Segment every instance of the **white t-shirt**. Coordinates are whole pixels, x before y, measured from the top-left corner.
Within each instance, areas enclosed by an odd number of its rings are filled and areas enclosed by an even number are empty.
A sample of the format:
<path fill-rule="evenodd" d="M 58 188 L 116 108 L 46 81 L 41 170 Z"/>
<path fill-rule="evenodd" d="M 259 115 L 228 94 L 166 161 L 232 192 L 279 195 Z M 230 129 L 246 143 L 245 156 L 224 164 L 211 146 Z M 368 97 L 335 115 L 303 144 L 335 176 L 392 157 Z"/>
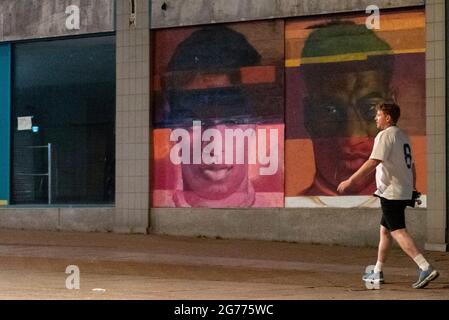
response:
<path fill-rule="evenodd" d="M 375 159 L 383 161 L 376 167 L 376 181 L 377 189 L 375 193 L 377 195 L 390 200 L 411 200 L 413 191 L 413 173 L 412 168 L 413 162 L 411 150 L 411 145 L 408 136 L 402 130 L 395 126 L 391 126 L 378 133 L 375 139 L 372 153 L 369 159 Z"/>

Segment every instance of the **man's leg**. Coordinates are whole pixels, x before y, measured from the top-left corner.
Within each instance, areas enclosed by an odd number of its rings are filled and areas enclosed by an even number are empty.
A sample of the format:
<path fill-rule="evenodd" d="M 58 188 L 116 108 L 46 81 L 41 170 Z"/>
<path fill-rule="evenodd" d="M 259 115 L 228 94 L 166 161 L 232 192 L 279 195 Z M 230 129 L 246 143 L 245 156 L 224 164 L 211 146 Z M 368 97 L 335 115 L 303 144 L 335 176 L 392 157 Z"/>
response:
<path fill-rule="evenodd" d="M 382 263 L 382 264 L 386 262 L 388 255 L 390 249 L 392 244 L 392 239 L 390 231 L 385 227 L 382 224 L 380 227 L 380 238 L 378 250 L 378 262 Z"/>
<path fill-rule="evenodd" d="M 392 243 L 392 238 L 390 232 L 390 230 L 382 224 L 381 223 L 380 230 L 380 237 L 378 249 L 378 255 L 376 264 L 374 269 L 374 273 L 382 273 L 381 276 L 382 280 L 383 278 L 383 274 L 382 272 L 383 266 L 387 259 L 389 251 L 391 247 Z"/>
<path fill-rule="evenodd" d="M 415 261 L 419 268 L 419 272 L 418 279 L 412 286 L 414 288 L 424 288 L 431 281 L 437 278 L 439 274 L 437 270 L 433 269 L 417 248 L 413 240 L 405 228 L 397 230 L 390 233 L 393 237 L 398 243 L 403 251 Z"/>
<path fill-rule="evenodd" d="M 376 264 L 374 268 L 371 272 L 366 272 L 362 279 L 366 281 L 369 280 L 375 280 L 379 279 L 380 283 L 384 283 L 383 270 L 382 272 L 383 265 L 386 261 L 388 254 L 392 244 L 392 239 L 389 230 L 384 226 L 385 222 L 382 218 L 380 229 L 380 237 L 378 249 L 378 256 Z"/>
<path fill-rule="evenodd" d="M 401 229 L 399 229 L 391 232 L 392 237 L 396 240 L 399 245 L 404 252 L 413 259 L 419 255 L 420 253 L 415 244 L 413 240 L 405 228 Z"/>
<path fill-rule="evenodd" d="M 381 198 L 381 203 L 383 212 L 382 223 L 383 226 L 388 226 L 391 235 L 397 242 L 403 251 L 413 259 L 415 259 L 420 253 L 415 244 L 413 240 L 409 234 L 406 229 L 405 218 L 405 213 L 406 203 L 402 201 L 389 200 Z"/>
<path fill-rule="evenodd" d="M 414 241 L 407 231 L 405 221 L 405 209 L 407 204 L 406 201 L 396 200 L 388 200 L 381 197 L 381 203 L 383 214 L 383 219 L 387 223 L 383 226 L 388 226 L 392 237 L 396 240 L 403 251 L 415 261 L 419 268 L 419 272 L 418 281 L 411 286 L 414 288 L 423 288 L 431 281 L 438 277 L 438 271 L 433 269 L 417 248 Z"/>

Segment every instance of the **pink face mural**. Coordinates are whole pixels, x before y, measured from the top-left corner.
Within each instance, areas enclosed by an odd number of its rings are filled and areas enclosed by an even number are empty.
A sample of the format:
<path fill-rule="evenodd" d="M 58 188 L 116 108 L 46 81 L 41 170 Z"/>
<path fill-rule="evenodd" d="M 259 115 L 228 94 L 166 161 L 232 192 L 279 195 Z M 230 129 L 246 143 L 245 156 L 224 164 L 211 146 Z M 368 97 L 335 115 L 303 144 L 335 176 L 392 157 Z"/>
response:
<path fill-rule="evenodd" d="M 273 64 L 273 54 L 269 59 L 260 55 L 257 49 L 258 43 L 250 43 L 244 33 L 248 26 L 240 25 L 240 31 L 230 27 L 218 26 L 197 29 L 165 31 L 156 38 L 156 48 L 164 48 L 165 53 L 172 51 L 169 60 L 162 52 L 156 52 L 156 56 L 164 57 L 155 68 L 161 86 L 155 93 L 156 97 L 153 138 L 154 152 L 153 207 L 211 207 L 215 208 L 244 207 L 282 207 L 284 202 L 283 189 L 283 152 L 284 148 L 282 55 L 278 54 L 277 61 Z M 272 30 L 273 23 L 260 23 L 261 29 Z M 264 96 L 269 89 L 269 98 L 263 101 Z M 256 38 L 256 34 L 249 34 L 248 38 Z"/>

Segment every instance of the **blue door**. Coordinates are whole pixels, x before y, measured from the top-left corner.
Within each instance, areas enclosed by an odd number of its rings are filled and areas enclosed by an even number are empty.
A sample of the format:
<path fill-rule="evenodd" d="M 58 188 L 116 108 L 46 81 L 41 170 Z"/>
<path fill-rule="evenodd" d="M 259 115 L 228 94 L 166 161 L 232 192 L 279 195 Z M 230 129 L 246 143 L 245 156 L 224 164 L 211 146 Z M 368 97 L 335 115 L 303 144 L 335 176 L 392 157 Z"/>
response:
<path fill-rule="evenodd" d="M 0 205 L 6 205 L 9 203 L 10 193 L 9 189 L 10 181 L 10 102 L 11 88 L 10 84 L 11 78 L 11 44 L 0 44 L 0 138 Z"/>

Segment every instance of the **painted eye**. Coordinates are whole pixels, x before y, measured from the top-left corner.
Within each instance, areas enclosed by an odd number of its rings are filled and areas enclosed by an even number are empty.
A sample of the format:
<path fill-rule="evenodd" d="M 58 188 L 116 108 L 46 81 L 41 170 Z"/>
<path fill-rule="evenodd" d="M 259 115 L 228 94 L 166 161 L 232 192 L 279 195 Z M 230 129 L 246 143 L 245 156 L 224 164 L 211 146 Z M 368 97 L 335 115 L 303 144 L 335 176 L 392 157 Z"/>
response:
<path fill-rule="evenodd" d="M 329 105 L 330 106 L 326 106 L 325 108 L 328 114 L 332 115 L 336 115 L 338 112 L 337 108 L 335 106 Z"/>
<path fill-rule="evenodd" d="M 337 106 L 333 105 L 326 105 L 324 108 L 325 113 L 326 117 L 333 118 L 340 118 L 342 115 L 341 109 Z"/>
<path fill-rule="evenodd" d="M 361 105 L 359 108 L 361 114 L 364 119 L 371 120 L 376 114 L 376 106 L 378 105 L 378 101 L 372 101 Z"/>

